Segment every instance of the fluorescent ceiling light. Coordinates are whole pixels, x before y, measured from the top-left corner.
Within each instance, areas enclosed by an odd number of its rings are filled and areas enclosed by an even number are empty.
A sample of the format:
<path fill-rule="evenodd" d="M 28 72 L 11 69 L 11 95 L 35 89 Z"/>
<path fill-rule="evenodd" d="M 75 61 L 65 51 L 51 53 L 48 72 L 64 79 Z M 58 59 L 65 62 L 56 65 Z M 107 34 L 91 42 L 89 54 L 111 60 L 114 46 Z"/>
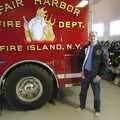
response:
<path fill-rule="evenodd" d="M 79 4 L 75 6 L 78 7 L 84 7 L 88 4 L 88 0 L 81 0 Z"/>

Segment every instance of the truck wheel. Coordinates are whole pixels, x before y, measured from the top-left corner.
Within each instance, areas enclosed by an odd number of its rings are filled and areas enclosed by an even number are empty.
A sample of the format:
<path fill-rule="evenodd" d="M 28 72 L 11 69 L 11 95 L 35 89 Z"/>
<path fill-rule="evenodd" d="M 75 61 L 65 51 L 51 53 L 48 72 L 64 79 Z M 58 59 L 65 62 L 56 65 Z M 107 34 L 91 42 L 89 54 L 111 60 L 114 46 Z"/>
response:
<path fill-rule="evenodd" d="M 36 65 L 30 64 L 26 64 L 18 67 L 9 74 L 6 79 L 5 84 L 5 96 L 8 103 L 13 109 L 24 110 L 28 110 L 35 109 L 40 107 L 44 104 L 51 99 L 53 92 L 53 79 L 49 73 L 42 68 Z"/>

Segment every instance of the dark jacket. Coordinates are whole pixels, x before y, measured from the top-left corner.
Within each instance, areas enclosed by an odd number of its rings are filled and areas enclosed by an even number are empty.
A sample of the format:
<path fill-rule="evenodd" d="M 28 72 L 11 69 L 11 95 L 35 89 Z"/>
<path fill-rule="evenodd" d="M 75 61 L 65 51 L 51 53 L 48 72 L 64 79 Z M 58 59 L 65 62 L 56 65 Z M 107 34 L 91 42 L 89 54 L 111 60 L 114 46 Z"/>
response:
<path fill-rule="evenodd" d="M 103 52 L 104 52 L 100 43 L 98 43 L 94 46 L 92 56 L 92 71 L 91 71 L 93 75 L 94 76 L 98 75 L 102 76 L 104 72 L 105 68 L 106 70 L 106 64 L 105 66 L 106 63 L 105 62 L 107 61 L 103 60 L 108 58 L 103 58 Z M 87 49 L 89 45 L 87 45 L 82 49 L 80 51 L 80 58 L 79 56 L 80 60 L 79 59 L 80 63 L 80 71 L 82 71 L 82 67 L 86 54 L 86 52 L 85 52 Z"/>

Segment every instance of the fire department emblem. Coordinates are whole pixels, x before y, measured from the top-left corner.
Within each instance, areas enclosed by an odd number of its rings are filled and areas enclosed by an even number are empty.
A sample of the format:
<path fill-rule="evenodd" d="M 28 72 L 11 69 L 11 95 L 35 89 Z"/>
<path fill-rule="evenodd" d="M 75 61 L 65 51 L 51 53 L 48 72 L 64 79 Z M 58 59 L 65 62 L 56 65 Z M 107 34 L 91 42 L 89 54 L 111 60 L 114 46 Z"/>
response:
<path fill-rule="evenodd" d="M 101 50 L 96 50 L 96 55 L 100 55 L 101 54 Z"/>
<path fill-rule="evenodd" d="M 36 11 L 36 16 L 32 18 L 29 22 L 26 20 L 25 16 L 23 16 L 24 22 L 24 28 L 26 40 L 30 42 L 31 41 L 36 41 L 34 40 L 38 41 L 42 41 L 46 40 L 49 41 L 53 41 L 55 37 L 54 31 L 53 30 L 53 26 L 55 23 L 55 18 L 52 22 L 52 17 L 48 18 L 47 11 L 46 12 L 45 8 L 38 8 L 37 13 Z"/>

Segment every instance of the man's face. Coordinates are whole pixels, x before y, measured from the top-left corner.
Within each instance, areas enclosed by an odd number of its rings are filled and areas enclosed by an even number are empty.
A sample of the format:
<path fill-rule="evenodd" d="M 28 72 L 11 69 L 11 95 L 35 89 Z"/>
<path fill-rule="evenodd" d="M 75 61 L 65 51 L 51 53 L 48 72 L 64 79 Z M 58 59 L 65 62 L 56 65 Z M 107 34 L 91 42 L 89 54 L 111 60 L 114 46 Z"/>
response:
<path fill-rule="evenodd" d="M 95 33 L 93 32 L 91 32 L 89 36 L 89 41 L 91 44 L 95 44 L 97 42 L 97 38 Z"/>

